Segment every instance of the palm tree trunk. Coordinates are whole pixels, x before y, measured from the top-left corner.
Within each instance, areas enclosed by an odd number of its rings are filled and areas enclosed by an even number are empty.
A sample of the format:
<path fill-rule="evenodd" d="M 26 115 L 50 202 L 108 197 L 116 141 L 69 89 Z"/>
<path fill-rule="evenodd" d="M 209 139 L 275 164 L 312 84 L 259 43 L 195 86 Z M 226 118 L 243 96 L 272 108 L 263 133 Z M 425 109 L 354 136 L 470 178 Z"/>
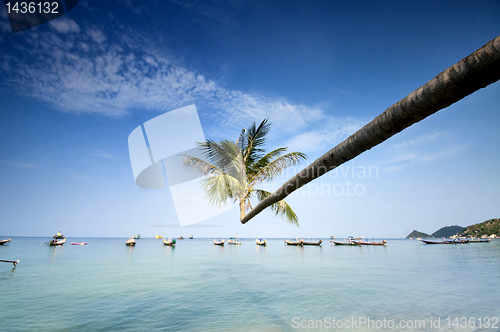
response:
<path fill-rule="evenodd" d="M 240 222 L 244 224 L 267 207 L 283 199 L 294 191 L 315 179 L 377 145 L 415 123 L 460 100 L 470 94 L 495 82 L 500 79 L 500 36 L 487 43 L 480 49 L 447 69 L 400 101 L 390 107 L 362 128 L 325 154 L 284 184 L 275 192 L 262 201 L 249 212 Z"/>
<path fill-rule="evenodd" d="M 242 220 L 245 216 L 246 208 L 245 199 L 244 199 L 242 200 L 241 200 L 239 204 L 240 208 L 240 220 Z"/>

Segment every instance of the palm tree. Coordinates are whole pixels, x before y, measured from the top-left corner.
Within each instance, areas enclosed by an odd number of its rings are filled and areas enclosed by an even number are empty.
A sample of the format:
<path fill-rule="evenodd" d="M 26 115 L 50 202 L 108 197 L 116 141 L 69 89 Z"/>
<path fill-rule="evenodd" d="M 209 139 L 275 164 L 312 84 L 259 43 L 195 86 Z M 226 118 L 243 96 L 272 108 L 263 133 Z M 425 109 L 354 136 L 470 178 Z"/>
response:
<path fill-rule="evenodd" d="M 285 153 L 288 148 L 278 148 L 266 154 L 263 148 L 271 125 L 266 118 L 257 128 L 254 122 L 248 130 L 244 129 L 236 142 L 225 139 L 218 143 L 212 140 L 197 144 L 202 150 L 205 160 L 191 156 L 184 156 L 183 162 L 186 169 L 204 174 L 206 176 L 202 181 L 202 186 L 205 191 L 206 198 L 214 205 L 219 207 L 226 203 L 228 199 L 232 199 L 240 205 L 240 221 L 244 218 L 247 210 L 252 209 L 250 198 L 255 195 L 260 202 L 272 194 L 262 189 L 255 187 L 263 182 L 268 182 L 281 174 L 287 168 L 297 164 L 306 159 L 306 155 L 300 152 Z M 275 214 L 282 217 L 287 221 L 298 226 L 298 217 L 288 204 L 283 200 L 279 200 L 269 206 Z"/>
<path fill-rule="evenodd" d="M 240 221 L 244 224 L 267 207 L 283 199 L 297 189 L 379 144 L 408 127 L 445 108 L 478 90 L 500 80 L 500 35 L 478 50 L 447 69 L 400 101 L 390 107 L 362 128 L 312 163 L 284 184 L 275 192 L 262 201 Z"/>

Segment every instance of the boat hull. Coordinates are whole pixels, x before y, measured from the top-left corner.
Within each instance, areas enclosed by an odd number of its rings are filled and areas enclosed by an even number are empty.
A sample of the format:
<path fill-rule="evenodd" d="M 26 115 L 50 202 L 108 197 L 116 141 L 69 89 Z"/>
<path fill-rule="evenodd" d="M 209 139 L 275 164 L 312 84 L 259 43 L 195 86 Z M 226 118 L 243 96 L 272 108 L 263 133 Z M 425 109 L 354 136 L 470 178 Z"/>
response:
<path fill-rule="evenodd" d="M 3 245 L 8 243 L 11 242 L 11 239 L 7 239 L 5 240 L 0 240 L 0 245 Z"/>
<path fill-rule="evenodd" d="M 163 241 L 162 241 L 164 245 L 168 246 L 175 247 L 176 243 L 176 240 L 175 239 L 167 240 L 163 239 Z"/>
<path fill-rule="evenodd" d="M 332 241 L 335 245 L 350 246 L 360 246 L 360 244 L 356 242 L 346 242 Z"/>
<path fill-rule="evenodd" d="M 422 240 L 423 243 L 430 244 L 467 244 L 470 242 L 468 241 L 436 241 Z"/>
<path fill-rule="evenodd" d="M 302 242 L 304 246 L 308 245 L 309 246 L 320 246 L 322 242 L 322 240 L 320 240 L 316 242 L 312 242 L 304 241 Z"/>
<path fill-rule="evenodd" d="M 294 246 L 303 246 L 304 242 L 300 240 L 298 241 L 292 241 L 284 240 L 284 241 L 287 245 Z"/>

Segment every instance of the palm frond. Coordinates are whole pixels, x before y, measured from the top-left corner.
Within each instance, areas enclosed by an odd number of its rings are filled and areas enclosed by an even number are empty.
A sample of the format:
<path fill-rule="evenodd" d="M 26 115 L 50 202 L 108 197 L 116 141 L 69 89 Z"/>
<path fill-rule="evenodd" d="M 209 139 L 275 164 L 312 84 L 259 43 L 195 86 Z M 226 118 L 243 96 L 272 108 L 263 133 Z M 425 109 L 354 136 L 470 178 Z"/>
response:
<path fill-rule="evenodd" d="M 223 171 L 214 165 L 206 161 L 196 157 L 185 155 L 179 155 L 183 157 L 183 163 L 187 171 L 193 171 L 204 175 L 219 174 L 223 174 Z"/>
<path fill-rule="evenodd" d="M 254 184 L 259 183 L 265 181 L 270 181 L 275 177 L 280 175 L 286 168 L 297 164 L 308 157 L 306 155 L 300 152 L 293 152 L 279 157 L 270 162 L 266 165 L 262 167 L 254 174 L 250 180 Z"/>
<path fill-rule="evenodd" d="M 258 173 L 260 169 L 261 169 L 270 163 L 270 162 L 279 157 L 285 152 L 286 152 L 287 148 L 279 148 L 270 152 L 263 156 L 253 164 L 247 166 L 247 172 L 249 175 L 256 174 Z"/>
<path fill-rule="evenodd" d="M 220 145 L 212 140 L 206 140 L 206 142 L 201 143 L 197 143 L 202 151 L 202 153 L 206 159 L 211 161 L 211 163 L 220 169 L 224 171 L 226 167 L 231 164 L 232 155 L 230 150 L 226 150 L 225 141 L 221 141 Z"/>
<path fill-rule="evenodd" d="M 217 174 L 219 175 L 210 176 L 201 180 L 201 186 L 205 191 L 205 196 L 209 201 L 212 205 L 216 205 L 219 208 L 226 203 L 228 199 L 234 199 L 238 196 L 241 189 L 240 182 L 239 184 L 238 180 L 229 175 L 225 174 Z"/>
<path fill-rule="evenodd" d="M 248 166 L 252 164 L 261 157 L 261 153 L 265 151 L 259 147 L 265 145 L 265 137 L 270 129 L 271 123 L 269 123 L 266 117 L 257 128 L 255 122 L 250 126 L 246 133 L 246 147 L 243 153 L 245 162 Z"/>
<path fill-rule="evenodd" d="M 282 217 L 284 219 L 288 222 L 298 227 L 300 227 L 297 216 L 290 206 L 283 200 L 281 200 L 269 206 L 274 213 L 278 216 Z M 256 189 L 255 192 L 259 202 L 271 195 L 271 193 L 260 189 Z"/>

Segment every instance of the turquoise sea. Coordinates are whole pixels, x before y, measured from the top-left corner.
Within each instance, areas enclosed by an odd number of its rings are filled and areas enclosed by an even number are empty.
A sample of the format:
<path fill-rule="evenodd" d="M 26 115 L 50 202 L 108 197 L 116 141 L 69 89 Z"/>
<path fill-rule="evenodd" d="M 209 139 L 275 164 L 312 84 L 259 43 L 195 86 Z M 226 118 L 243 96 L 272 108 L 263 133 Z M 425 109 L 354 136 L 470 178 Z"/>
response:
<path fill-rule="evenodd" d="M 254 239 L 241 239 L 242 246 L 214 246 L 209 239 L 179 240 L 175 248 L 164 246 L 159 239 L 140 239 L 135 247 L 125 247 L 125 238 L 70 238 L 64 247 L 49 247 L 40 245 L 50 239 L 13 237 L 10 245 L 0 247 L 0 259 L 21 260 L 17 267 L 7 263 L 0 263 L 0 290 L 1 296 L 0 331 L 311 331 L 347 330 L 352 331 L 379 330 L 402 331 L 498 331 L 500 325 L 500 240 L 484 244 L 450 245 L 426 245 L 414 240 L 388 240 L 387 247 L 333 247 L 326 238 L 321 247 L 286 247 L 281 239 L 268 239 L 268 247 L 255 246 Z M 87 246 L 71 246 L 69 242 L 88 242 Z"/>

